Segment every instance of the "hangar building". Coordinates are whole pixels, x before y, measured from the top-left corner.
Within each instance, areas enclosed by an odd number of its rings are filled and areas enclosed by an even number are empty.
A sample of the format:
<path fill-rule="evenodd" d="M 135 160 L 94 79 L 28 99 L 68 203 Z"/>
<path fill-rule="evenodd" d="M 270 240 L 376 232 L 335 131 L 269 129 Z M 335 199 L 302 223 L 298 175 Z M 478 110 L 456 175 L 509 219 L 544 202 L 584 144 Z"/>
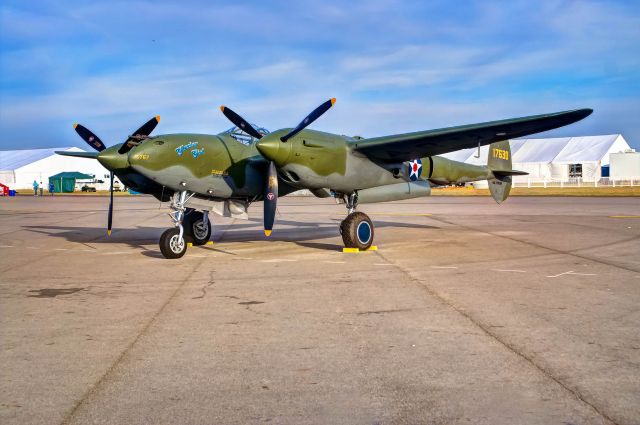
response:
<path fill-rule="evenodd" d="M 515 177 L 514 181 L 525 181 L 529 179 L 541 179 L 563 181 L 571 179 L 580 179 L 585 182 L 593 182 L 598 180 L 602 177 L 609 177 L 609 166 L 611 162 L 610 155 L 631 151 L 630 146 L 621 134 L 612 135 L 553 138 L 538 138 L 516 139 L 510 141 L 511 146 L 513 169 L 529 172 L 529 176 Z M 489 147 L 483 146 L 478 157 L 476 148 L 462 150 L 443 155 L 450 159 L 480 165 L 486 165 Z M 635 176 L 640 177 L 640 168 Z M 613 169 L 611 176 L 617 175 Z"/>
<path fill-rule="evenodd" d="M 41 183 L 47 188 L 50 177 L 62 172 L 78 172 L 94 176 L 96 180 L 104 181 L 93 185 L 98 190 L 108 190 L 109 182 L 109 172 L 97 160 L 56 155 L 54 151 L 84 151 L 75 147 L 57 148 L 0 151 L 0 182 L 12 189 L 31 189 L 34 180 Z"/>

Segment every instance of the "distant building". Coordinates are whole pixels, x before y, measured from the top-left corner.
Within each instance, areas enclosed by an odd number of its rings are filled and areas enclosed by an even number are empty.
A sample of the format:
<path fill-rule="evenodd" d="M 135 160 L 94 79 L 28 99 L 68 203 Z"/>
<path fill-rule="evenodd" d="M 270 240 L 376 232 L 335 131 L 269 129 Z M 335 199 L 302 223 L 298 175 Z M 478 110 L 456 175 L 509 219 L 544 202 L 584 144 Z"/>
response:
<path fill-rule="evenodd" d="M 528 179 L 541 179 L 565 181 L 574 178 L 579 178 L 586 182 L 593 182 L 603 177 L 616 176 L 615 164 L 611 165 L 611 155 L 624 152 L 630 150 L 630 146 L 621 134 L 612 135 L 554 138 L 539 138 L 515 139 L 510 141 L 511 146 L 513 169 L 529 172 L 529 176 L 515 177 L 513 181 L 524 181 Z M 487 164 L 488 146 L 483 146 L 478 157 L 476 148 L 467 149 L 446 154 L 441 156 L 458 161 L 481 165 Z M 636 177 L 640 176 L 640 168 L 637 172 Z"/>
<path fill-rule="evenodd" d="M 98 190 L 107 190 L 109 186 L 109 172 L 97 160 L 56 155 L 53 151 L 83 151 L 82 149 L 71 147 L 56 148 L 22 150 L 0 151 L 0 183 L 7 185 L 12 189 L 31 189 L 34 180 L 42 182 L 46 189 L 50 177 L 61 172 L 78 172 L 94 176 L 94 180 L 100 180 L 104 182 L 91 184 Z"/>

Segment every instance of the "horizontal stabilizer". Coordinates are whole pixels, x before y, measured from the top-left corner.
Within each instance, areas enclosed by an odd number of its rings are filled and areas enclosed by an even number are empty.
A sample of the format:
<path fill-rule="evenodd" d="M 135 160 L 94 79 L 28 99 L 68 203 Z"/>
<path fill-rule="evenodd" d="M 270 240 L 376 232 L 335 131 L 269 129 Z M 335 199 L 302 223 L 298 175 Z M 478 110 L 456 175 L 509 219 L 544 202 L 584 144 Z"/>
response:
<path fill-rule="evenodd" d="M 527 172 L 517 170 L 492 170 L 493 174 L 497 177 L 510 176 L 522 176 L 530 174 Z"/>
<path fill-rule="evenodd" d="M 72 151 L 55 151 L 55 153 L 59 155 L 77 157 L 84 158 L 97 159 L 99 152 L 92 152 Z"/>

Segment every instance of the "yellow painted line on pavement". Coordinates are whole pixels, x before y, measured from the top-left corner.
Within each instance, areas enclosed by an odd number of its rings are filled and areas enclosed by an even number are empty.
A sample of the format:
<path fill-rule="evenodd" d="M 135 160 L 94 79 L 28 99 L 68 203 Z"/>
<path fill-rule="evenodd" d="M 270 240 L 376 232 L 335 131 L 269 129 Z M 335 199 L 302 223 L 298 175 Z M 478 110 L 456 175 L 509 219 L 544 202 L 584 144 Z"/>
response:
<path fill-rule="evenodd" d="M 616 218 L 625 219 L 630 218 L 628 219 L 635 218 L 640 218 L 640 215 L 616 215 L 612 216 L 609 216 L 609 218 Z"/>

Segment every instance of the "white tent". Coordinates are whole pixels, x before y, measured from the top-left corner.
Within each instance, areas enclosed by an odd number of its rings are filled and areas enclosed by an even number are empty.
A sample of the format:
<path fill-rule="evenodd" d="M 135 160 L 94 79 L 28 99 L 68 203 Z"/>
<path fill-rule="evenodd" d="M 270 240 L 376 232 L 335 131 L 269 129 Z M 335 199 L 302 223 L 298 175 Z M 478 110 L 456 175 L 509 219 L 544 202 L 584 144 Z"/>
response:
<path fill-rule="evenodd" d="M 571 138 L 562 151 L 554 159 L 552 167 L 552 176 L 557 179 L 566 180 L 569 176 L 571 164 L 581 164 L 581 173 L 583 181 L 593 181 L 598 180 L 601 176 L 601 170 L 602 166 L 611 164 L 609 155 L 612 153 L 623 152 L 630 147 L 621 135 L 575 137 Z"/>
<path fill-rule="evenodd" d="M 95 179 L 101 180 L 105 183 L 95 185 L 98 190 L 107 190 L 109 185 L 109 172 L 97 160 L 91 159 L 56 155 L 54 151 L 74 151 L 83 152 L 83 150 L 75 147 L 58 148 L 0 151 L 0 182 L 8 186 L 12 189 L 28 189 L 32 188 L 33 181 L 42 182 L 46 190 L 48 186 L 48 180 L 50 176 L 67 171 L 76 171 L 95 176 Z"/>
<path fill-rule="evenodd" d="M 631 148 L 621 134 L 577 137 L 525 139 L 515 139 L 510 141 L 512 156 L 513 168 L 530 173 L 528 177 L 517 177 L 516 180 L 537 179 L 554 179 L 566 181 L 571 177 L 581 177 L 583 181 L 594 181 L 600 178 L 602 166 L 610 165 L 610 153 L 623 152 Z M 487 164 L 488 146 L 483 146 L 480 150 L 480 157 L 476 159 L 477 149 L 466 149 L 446 154 L 441 156 L 454 160 L 479 165 Z"/>

